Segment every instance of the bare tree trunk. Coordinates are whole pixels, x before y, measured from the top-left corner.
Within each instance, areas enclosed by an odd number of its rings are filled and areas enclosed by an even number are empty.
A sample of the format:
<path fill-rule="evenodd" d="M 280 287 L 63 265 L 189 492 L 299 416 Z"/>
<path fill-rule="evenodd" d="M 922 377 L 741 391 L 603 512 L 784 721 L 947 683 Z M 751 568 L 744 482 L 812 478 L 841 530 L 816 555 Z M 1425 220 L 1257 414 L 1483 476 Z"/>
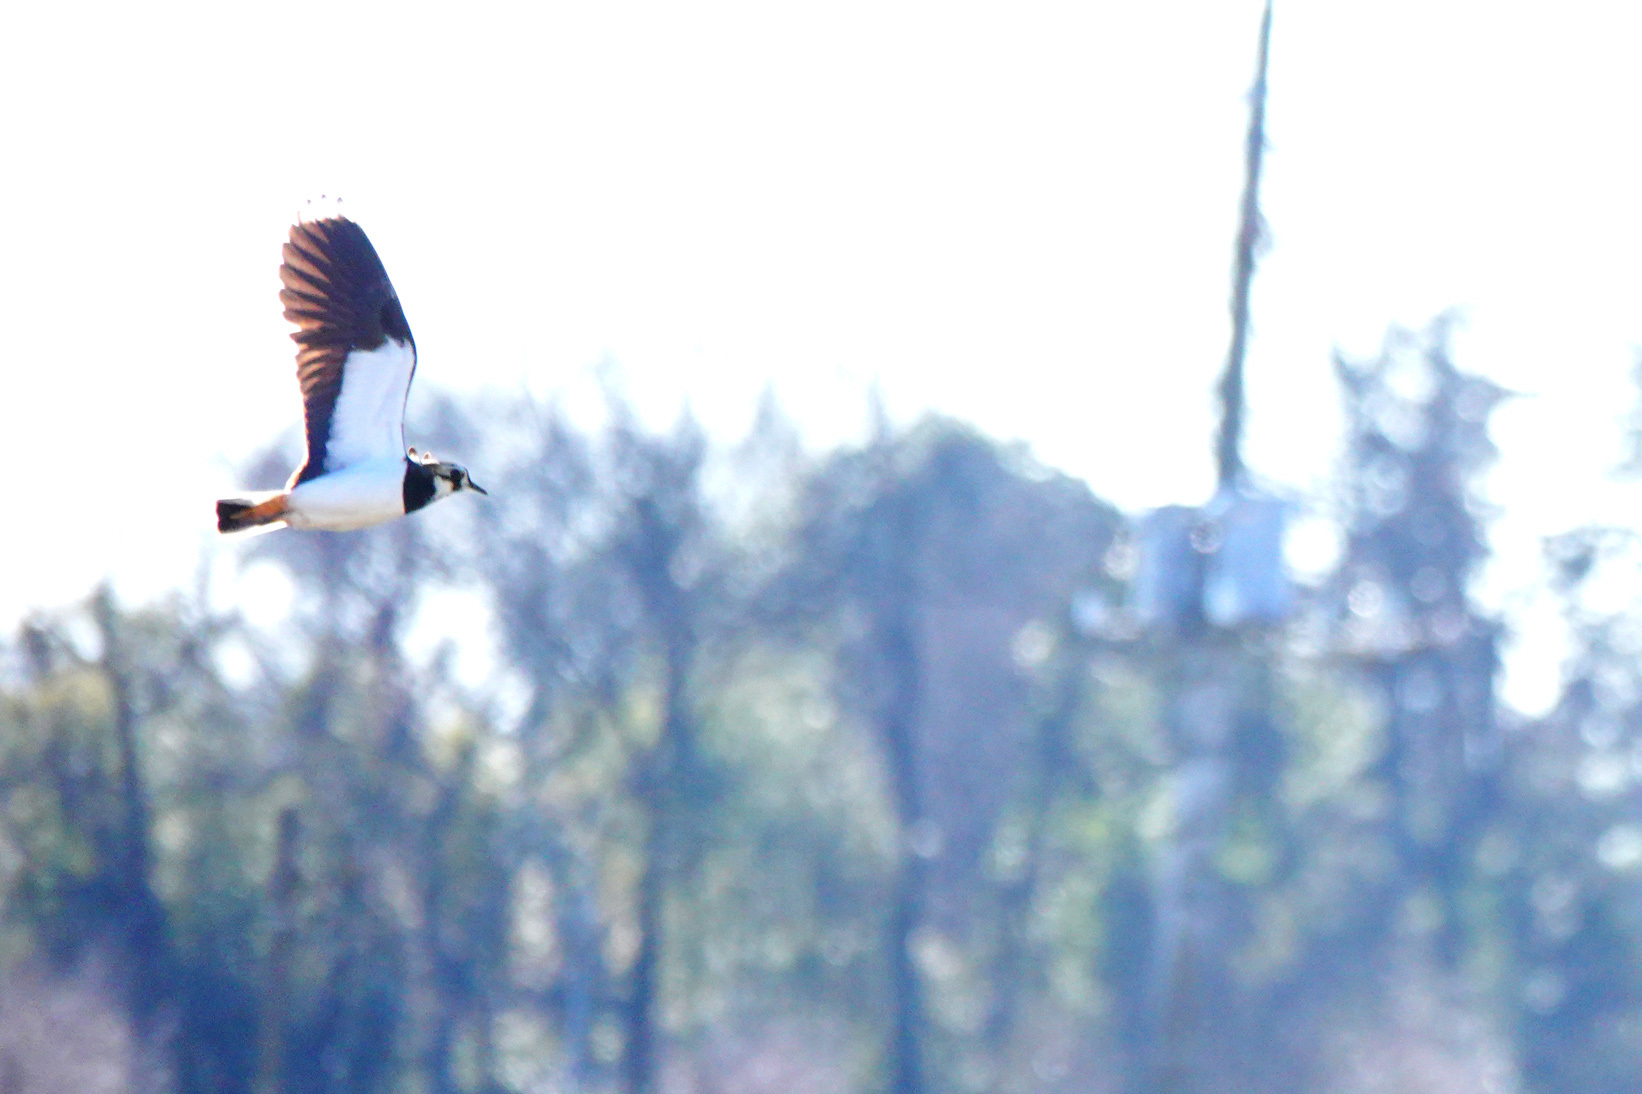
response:
<path fill-rule="evenodd" d="M 112 594 L 105 586 L 97 592 L 92 606 L 103 647 L 103 669 L 112 694 L 121 809 L 121 825 L 115 874 L 123 914 L 122 933 L 131 979 L 130 1004 L 133 1017 L 144 1036 L 148 1035 L 165 996 L 166 932 L 165 913 L 151 885 L 150 806 L 142 772 L 137 703 Z"/>
<path fill-rule="evenodd" d="M 896 498 L 883 531 L 887 533 L 882 560 L 887 570 L 878 627 L 878 652 L 888 677 L 880 720 L 899 825 L 901 846 L 888 926 L 892 1017 L 888 1047 L 890 1094 L 922 1094 L 925 1082 L 921 1043 L 924 1010 L 921 980 L 913 952 L 914 936 L 922 918 L 927 866 L 925 843 L 929 841 L 918 782 L 916 737 L 921 683 L 915 612 L 908 562 L 916 535 L 908 499 Z"/>
<path fill-rule="evenodd" d="M 918 854 L 908 851 L 903 854 L 903 863 L 897 877 L 889 926 L 890 942 L 890 972 L 893 1013 L 889 1047 L 890 1071 L 889 1090 L 894 1094 L 919 1094 L 925 1088 L 920 1039 L 923 1011 L 922 986 L 912 952 L 913 935 L 921 918 L 924 868 Z"/>
<path fill-rule="evenodd" d="M 294 807 L 286 807 L 279 815 L 275 863 L 268 886 L 270 904 L 274 918 L 261 996 L 257 1056 L 257 1073 L 253 1089 L 256 1094 L 281 1094 L 284 1088 L 285 1033 L 288 1016 L 290 969 L 296 934 L 295 906 L 300 880 L 295 862 L 301 820 Z"/>
<path fill-rule="evenodd" d="M 449 974 L 460 961 L 447 953 L 442 927 L 447 908 L 445 857 L 441 852 L 457 810 L 460 782 L 467 776 L 465 759 L 451 776 L 441 779 L 439 800 L 421 832 L 418 870 L 422 870 L 422 922 L 412 942 L 413 964 L 425 982 L 422 991 L 427 1009 L 422 1054 L 424 1081 L 432 1094 L 452 1094 L 459 1089 L 452 1071 L 459 1016 L 465 1000 L 458 999 L 450 989 Z"/>
<path fill-rule="evenodd" d="M 599 999 L 605 994 L 607 978 L 600 955 L 601 939 L 594 864 L 586 850 L 571 839 L 549 844 L 548 865 L 555 890 L 566 895 L 559 905 L 553 929 L 561 940 L 564 962 L 561 977 L 563 996 L 563 1043 L 566 1060 L 564 1072 L 570 1090 L 591 1089 L 595 1084 L 593 1033 Z"/>
<path fill-rule="evenodd" d="M 661 639 L 664 653 L 663 716 L 658 739 L 641 766 L 641 797 L 648 811 L 644 859 L 637 897 L 639 945 L 632 976 L 625 1069 L 628 1094 L 651 1094 L 657 1087 L 656 1016 L 658 1012 L 659 967 L 663 951 L 663 916 L 667 887 L 677 865 L 676 842 L 671 829 L 680 821 L 680 780 L 695 768 L 695 748 L 686 690 L 695 647 L 686 602 L 672 572 L 680 541 L 678 530 L 665 521 L 653 499 L 645 496 L 636 503 L 637 535 L 631 565 L 647 611 Z"/>
<path fill-rule="evenodd" d="M 688 656 L 686 643 L 670 644 L 667 669 L 665 713 L 660 736 L 645 766 L 645 794 L 649 812 L 644 859 L 637 898 L 639 948 L 633 971 L 626 1072 L 629 1094 L 649 1094 L 656 1089 L 657 1068 L 655 1027 L 666 887 L 676 858 L 671 828 L 677 819 L 677 781 L 692 749 L 688 720 L 682 695 L 684 661 Z"/>
<path fill-rule="evenodd" d="M 637 906 L 639 946 L 633 969 L 624 1068 L 627 1094 L 648 1094 L 655 1089 L 654 1017 L 657 975 L 660 951 L 661 907 L 663 896 L 662 866 L 666 847 L 661 810 L 652 805 L 645 843 L 645 861 L 640 879 Z"/>
<path fill-rule="evenodd" d="M 1001 886 L 998 910 L 1000 929 L 992 976 L 994 1002 L 985 1030 L 1000 1084 L 1008 1073 L 1006 1056 L 1015 1035 L 1023 988 L 1021 980 L 1029 968 L 1026 940 L 1027 922 L 1041 873 L 1045 835 L 1050 809 L 1075 765 L 1066 736 L 1080 703 L 1082 674 L 1087 651 L 1075 645 L 1069 631 L 1059 636 L 1057 647 L 1049 663 L 1046 701 L 1034 720 L 1033 739 L 1024 763 L 1024 778 L 1020 796 L 1024 815 L 1020 864 Z"/>

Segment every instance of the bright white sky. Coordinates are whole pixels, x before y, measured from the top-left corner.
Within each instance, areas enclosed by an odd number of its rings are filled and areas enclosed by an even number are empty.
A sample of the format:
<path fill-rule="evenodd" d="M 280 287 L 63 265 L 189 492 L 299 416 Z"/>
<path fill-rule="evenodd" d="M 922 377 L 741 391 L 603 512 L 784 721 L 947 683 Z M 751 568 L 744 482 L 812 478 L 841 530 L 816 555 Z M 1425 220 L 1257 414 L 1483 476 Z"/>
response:
<path fill-rule="evenodd" d="M 1259 2 L 969 4 L 834 0 L 824 4 L 266 5 L 14 4 L 0 22 L 0 194 L 8 218 L 0 295 L 6 342 L 0 433 L 13 457 L 0 558 L 0 622 L 78 597 L 105 574 L 139 600 L 189 578 L 212 540 L 211 499 L 235 486 L 235 465 L 297 421 L 292 352 L 276 298 L 279 243 L 304 197 L 341 193 L 388 263 L 423 351 L 419 384 L 586 394 L 591 367 L 612 360 L 655 420 L 667 420 L 684 397 L 722 435 L 739 433 L 768 382 L 818 446 L 858 434 L 874 380 L 899 418 L 933 407 L 1017 439 L 1127 508 L 1204 499 L 1210 486 L 1211 387 L 1227 342 L 1226 301 Z M 1339 444 L 1331 349 L 1368 354 L 1390 322 L 1419 325 L 1449 306 L 1464 311 L 1457 362 L 1532 395 L 1498 414 L 1498 603 L 1532 584 L 1539 536 L 1590 519 L 1630 523 L 1639 491 L 1610 483 L 1642 320 L 1641 8 L 1604 1 L 1557 5 L 1394 0 L 1365 5 L 1279 0 L 1273 42 L 1265 211 L 1274 244 L 1255 282 L 1248 459 L 1260 474 L 1305 488 L 1324 478 Z"/>

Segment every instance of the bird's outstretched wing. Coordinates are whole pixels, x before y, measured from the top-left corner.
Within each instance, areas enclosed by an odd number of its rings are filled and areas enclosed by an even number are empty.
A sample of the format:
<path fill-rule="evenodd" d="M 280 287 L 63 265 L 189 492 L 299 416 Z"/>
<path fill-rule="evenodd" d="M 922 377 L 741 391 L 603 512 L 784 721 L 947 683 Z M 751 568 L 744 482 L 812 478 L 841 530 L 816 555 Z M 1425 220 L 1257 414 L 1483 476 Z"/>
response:
<path fill-rule="evenodd" d="M 399 301 L 383 265 L 361 227 L 346 218 L 332 217 L 293 224 L 283 251 L 281 299 L 285 317 L 299 327 L 291 336 L 298 344 L 298 377 L 304 404 L 307 458 L 291 479 L 293 485 L 366 460 L 405 457 L 402 416 L 416 362 L 415 344 Z"/>

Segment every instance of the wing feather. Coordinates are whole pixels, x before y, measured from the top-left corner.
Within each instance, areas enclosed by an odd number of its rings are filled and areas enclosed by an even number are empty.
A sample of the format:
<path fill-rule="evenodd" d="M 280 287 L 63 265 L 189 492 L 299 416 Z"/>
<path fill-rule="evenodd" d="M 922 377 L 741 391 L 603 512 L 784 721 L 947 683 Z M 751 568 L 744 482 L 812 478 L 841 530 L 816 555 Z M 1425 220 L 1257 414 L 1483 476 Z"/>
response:
<path fill-rule="evenodd" d="M 280 274 L 285 318 L 296 325 L 297 370 L 304 406 L 307 453 L 304 463 L 292 477 L 292 486 L 361 459 L 404 454 L 402 423 L 405 399 L 416 364 L 415 345 L 400 303 L 376 251 L 357 224 L 340 216 L 294 224 L 284 247 Z M 347 420 L 338 419 L 339 402 Z"/>

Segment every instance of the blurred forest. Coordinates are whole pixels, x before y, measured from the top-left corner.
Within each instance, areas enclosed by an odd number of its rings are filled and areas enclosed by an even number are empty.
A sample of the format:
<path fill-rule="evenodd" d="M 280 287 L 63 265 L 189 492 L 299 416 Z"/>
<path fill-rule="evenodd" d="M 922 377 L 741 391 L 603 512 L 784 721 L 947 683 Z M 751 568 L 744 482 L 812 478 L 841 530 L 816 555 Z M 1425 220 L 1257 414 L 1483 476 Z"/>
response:
<path fill-rule="evenodd" d="M 256 627 L 201 588 L 139 611 L 106 593 L 28 622 L 0 651 L 0 1092 L 722 1092 L 1622 1092 L 1642 1073 L 1642 812 L 1642 545 L 1630 530 L 1585 528 L 1548 543 L 1546 574 L 1574 633 L 1561 700 L 1546 718 L 1525 721 L 1494 698 L 1502 629 L 1470 596 L 1487 551 L 1488 416 L 1505 393 L 1450 364 L 1442 321 L 1421 332 L 1392 332 L 1377 359 L 1337 363 L 1349 434 L 1329 497 L 1289 500 L 1336 523 L 1343 547 L 1330 574 L 1248 590 L 1235 496 L 1203 509 L 1124 515 L 1072 480 L 951 420 L 876 425 L 861 446 L 812 454 L 771 401 L 739 445 L 714 446 L 689 419 L 658 435 L 613 399 L 607 425 L 588 432 L 530 400 L 441 401 L 414 433 L 464 457 L 493 494 L 358 534 L 280 533 L 240 544 L 242 572 L 283 572 L 296 592 L 288 622 Z M 481 608 L 492 624 L 495 666 L 477 684 L 457 673 L 457 642 L 411 639 Z M 282 479 L 292 453 L 271 451 L 252 479 Z M 1160 566 L 1173 527 L 1189 556 Z"/>

